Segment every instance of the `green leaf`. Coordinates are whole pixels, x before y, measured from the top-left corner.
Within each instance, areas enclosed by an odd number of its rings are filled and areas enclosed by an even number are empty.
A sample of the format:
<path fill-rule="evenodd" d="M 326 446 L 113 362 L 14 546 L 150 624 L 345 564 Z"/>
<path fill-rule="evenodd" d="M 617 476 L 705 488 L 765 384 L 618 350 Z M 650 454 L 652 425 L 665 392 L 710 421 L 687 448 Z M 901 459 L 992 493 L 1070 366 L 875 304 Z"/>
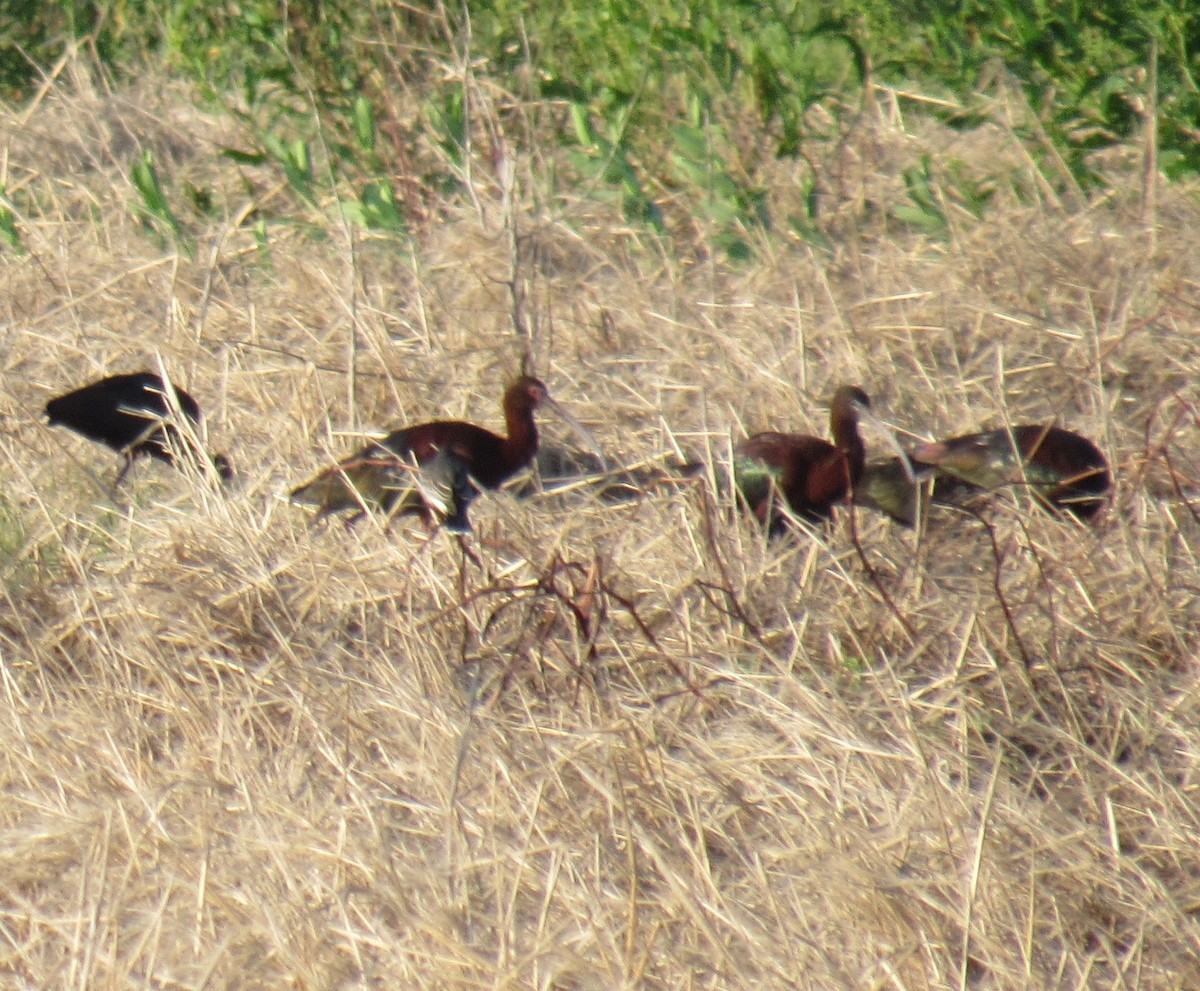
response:
<path fill-rule="evenodd" d="M 375 131 L 373 113 L 370 103 L 364 96 L 360 95 L 355 98 L 352 113 L 354 132 L 360 147 L 368 153 L 375 153 Z"/>
<path fill-rule="evenodd" d="M 4 186 L 0 186 L 0 202 L 0 218 L 0 238 L 12 249 L 20 254 L 24 253 L 19 231 L 17 227 L 15 214 L 6 202 L 6 190 Z"/>
<path fill-rule="evenodd" d="M 222 157 L 227 158 L 239 164 L 251 166 L 261 166 L 269 160 L 269 156 L 261 152 L 246 152 L 235 149 L 226 148 L 220 153 Z"/>
<path fill-rule="evenodd" d="M 599 143 L 590 121 L 590 112 L 585 104 L 573 103 L 570 108 L 571 119 L 577 142 L 585 146 L 593 146 Z"/>
<path fill-rule="evenodd" d="M 170 244 L 190 255 L 192 250 L 183 233 L 183 228 L 170 206 L 154 166 L 151 152 L 147 150 L 137 159 L 131 169 L 131 179 L 142 200 L 136 207 L 145 227 L 155 232 L 165 248 Z"/>

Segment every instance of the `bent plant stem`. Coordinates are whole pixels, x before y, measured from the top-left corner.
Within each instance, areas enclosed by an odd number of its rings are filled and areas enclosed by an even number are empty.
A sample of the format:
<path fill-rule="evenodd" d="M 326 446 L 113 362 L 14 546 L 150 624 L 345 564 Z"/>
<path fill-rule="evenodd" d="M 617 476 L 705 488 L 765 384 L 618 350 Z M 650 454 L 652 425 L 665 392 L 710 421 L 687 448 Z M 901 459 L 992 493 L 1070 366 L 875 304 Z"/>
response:
<path fill-rule="evenodd" d="M 996 536 L 994 525 L 979 512 L 968 507 L 962 510 L 974 518 L 983 528 L 989 540 L 994 562 L 992 573 L 992 584 L 995 596 L 1004 616 L 1005 623 L 1014 640 L 1026 671 L 1031 669 L 1033 662 L 1017 627 L 1013 613 L 1003 588 L 1001 572 L 1004 558 Z"/>

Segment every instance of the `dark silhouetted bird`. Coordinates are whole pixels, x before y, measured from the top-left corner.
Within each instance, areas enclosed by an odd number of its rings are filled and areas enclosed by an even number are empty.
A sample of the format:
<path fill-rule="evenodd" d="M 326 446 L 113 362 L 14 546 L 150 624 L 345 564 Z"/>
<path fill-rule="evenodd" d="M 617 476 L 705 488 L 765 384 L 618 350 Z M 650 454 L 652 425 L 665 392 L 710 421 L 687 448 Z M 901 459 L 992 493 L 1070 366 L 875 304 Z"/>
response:
<path fill-rule="evenodd" d="M 206 458 L 222 479 L 228 480 L 233 472 L 225 455 L 210 456 L 196 451 L 192 439 L 173 422 L 176 413 L 181 413 L 190 422 L 193 433 L 200 426 L 201 412 L 195 399 L 183 389 L 175 387 L 173 400 L 159 375 L 144 371 L 110 376 L 50 400 L 45 409 L 50 426 L 62 425 L 92 440 L 106 445 L 124 456 L 125 463 L 116 481 L 120 483 L 136 456 L 144 455 L 175 465 L 180 455 Z"/>

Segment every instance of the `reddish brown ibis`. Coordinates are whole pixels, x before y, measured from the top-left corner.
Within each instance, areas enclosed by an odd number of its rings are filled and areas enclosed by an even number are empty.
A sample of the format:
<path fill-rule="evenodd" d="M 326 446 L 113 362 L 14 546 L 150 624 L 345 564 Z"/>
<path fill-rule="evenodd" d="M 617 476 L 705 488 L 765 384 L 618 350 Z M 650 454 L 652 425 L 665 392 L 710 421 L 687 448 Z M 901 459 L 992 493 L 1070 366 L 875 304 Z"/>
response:
<path fill-rule="evenodd" d="M 209 456 L 196 450 L 194 439 L 201 420 L 199 405 L 189 392 L 165 382 L 159 375 L 144 371 L 107 377 L 48 401 L 45 408 L 51 426 L 62 425 L 92 440 L 106 445 L 124 456 L 126 461 L 117 479 L 119 484 L 136 456 L 147 456 L 175 465 L 179 455 L 207 459 L 223 480 L 232 477 L 230 463 L 224 455 Z M 178 424 L 178 413 L 189 422 L 189 429 L 181 430 Z"/>
<path fill-rule="evenodd" d="M 779 511 L 781 498 L 795 516 L 812 524 L 831 518 L 833 505 L 845 498 L 862 474 L 865 462 L 865 447 L 858 430 L 860 419 L 869 419 L 879 425 L 871 413 L 869 397 L 859 387 L 843 386 L 836 390 L 831 403 L 831 442 L 814 436 L 773 432 L 756 433 L 737 447 L 734 463 L 735 483 L 742 499 L 760 521 L 774 533 L 782 529 L 784 518 Z"/>
<path fill-rule="evenodd" d="M 387 516 L 417 513 L 429 519 L 442 518 L 449 529 L 470 530 L 465 511 L 479 489 L 495 489 L 531 462 L 539 446 L 534 411 L 544 407 L 553 410 L 585 438 L 588 432 L 551 397 L 546 386 L 537 378 L 522 375 L 507 387 L 502 401 L 508 436 L 503 437 L 474 424 L 460 421 L 435 421 L 399 429 L 292 491 L 291 501 L 318 507 L 318 517 L 346 510 L 355 510 L 355 518 L 368 508 L 379 507 Z"/>
<path fill-rule="evenodd" d="M 1039 504 L 1051 510 L 1067 510 L 1082 519 L 1089 519 L 1101 508 L 1113 483 L 1106 458 L 1093 442 L 1074 432 L 1053 426 L 1033 424 L 966 435 L 919 446 L 913 453 L 916 461 L 933 466 L 940 474 L 987 490 L 1006 485 L 1025 485 Z"/>
<path fill-rule="evenodd" d="M 1102 505 L 1112 485 L 1106 457 L 1089 439 L 1065 429 L 1044 425 L 1021 425 L 1013 428 L 988 431 L 920 445 L 908 456 L 919 480 L 933 478 L 932 502 L 944 505 L 960 504 L 978 491 L 1025 484 L 1040 506 L 1051 511 L 1067 510 L 1082 519 L 1090 519 Z M 855 499 L 862 505 L 880 510 L 904 525 L 913 525 L 917 516 L 918 486 L 903 473 L 899 458 L 868 464 L 855 488 Z"/>

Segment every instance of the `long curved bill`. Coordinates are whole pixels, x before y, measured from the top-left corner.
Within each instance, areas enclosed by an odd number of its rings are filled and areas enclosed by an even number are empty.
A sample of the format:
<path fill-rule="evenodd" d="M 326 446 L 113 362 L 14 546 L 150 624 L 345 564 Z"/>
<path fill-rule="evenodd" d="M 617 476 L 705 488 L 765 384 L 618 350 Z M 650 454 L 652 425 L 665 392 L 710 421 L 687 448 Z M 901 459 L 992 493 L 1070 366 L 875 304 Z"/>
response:
<path fill-rule="evenodd" d="M 556 400 L 547 395 L 543 400 L 543 405 L 557 416 L 563 420 L 584 447 L 599 458 L 602 472 L 606 472 L 610 469 L 607 460 L 594 435 L 572 414 Z"/>
<path fill-rule="evenodd" d="M 874 414 L 869 408 L 856 403 L 856 407 L 862 420 L 871 425 L 883 438 L 889 447 L 897 454 L 905 476 L 910 483 L 916 484 L 917 479 L 908 454 L 899 441 L 890 427 Z"/>

